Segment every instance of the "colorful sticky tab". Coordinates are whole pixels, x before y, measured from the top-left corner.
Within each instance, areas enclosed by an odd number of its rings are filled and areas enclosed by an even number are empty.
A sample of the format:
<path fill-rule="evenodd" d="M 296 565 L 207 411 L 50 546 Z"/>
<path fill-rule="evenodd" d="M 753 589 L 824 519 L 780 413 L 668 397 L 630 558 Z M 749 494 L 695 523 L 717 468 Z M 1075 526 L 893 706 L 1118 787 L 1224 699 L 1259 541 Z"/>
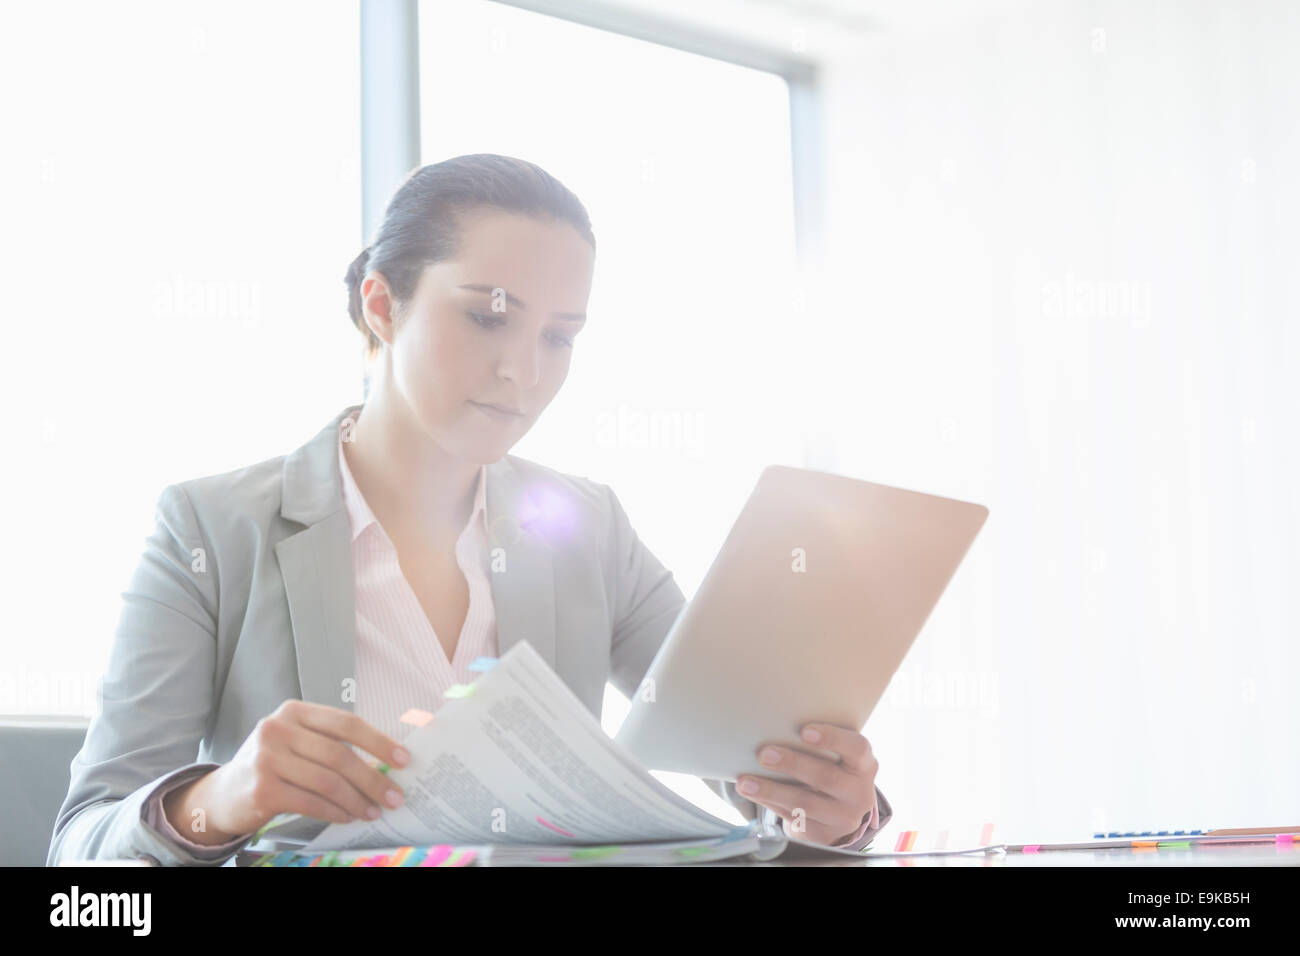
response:
<path fill-rule="evenodd" d="M 252 842 L 256 842 L 269 830 L 284 824 L 301 818 L 301 814 L 293 813 L 283 813 L 274 817 L 255 833 Z"/>
<path fill-rule="evenodd" d="M 424 858 L 419 865 L 421 867 L 430 867 L 439 866 L 450 857 L 453 848 L 448 845 L 436 845 L 429 847 Z"/>
<path fill-rule="evenodd" d="M 619 846 L 595 846 L 591 847 L 578 848 L 572 851 L 572 855 L 574 859 L 590 859 L 603 857 L 613 855 L 622 852 L 623 848 Z"/>
<path fill-rule="evenodd" d="M 919 831 L 911 831 L 905 830 L 900 833 L 894 848 L 894 852 L 907 852 L 912 850 L 916 842 Z"/>
<path fill-rule="evenodd" d="M 756 818 L 745 824 L 737 825 L 721 840 L 723 844 L 743 839 L 752 834 L 758 826 L 760 821 Z"/>
<path fill-rule="evenodd" d="M 453 684 L 444 693 L 444 698 L 465 698 L 471 695 L 473 691 L 474 685 L 457 684 Z"/>
<path fill-rule="evenodd" d="M 433 719 L 433 713 L 417 708 L 410 708 L 398 718 L 400 722 L 416 726 L 423 726 Z"/>
<path fill-rule="evenodd" d="M 484 657 L 482 656 L 477 658 L 468 665 L 469 670 L 483 672 L 490 670 L 496 663 L 497 659 L 492 657 Z"/>

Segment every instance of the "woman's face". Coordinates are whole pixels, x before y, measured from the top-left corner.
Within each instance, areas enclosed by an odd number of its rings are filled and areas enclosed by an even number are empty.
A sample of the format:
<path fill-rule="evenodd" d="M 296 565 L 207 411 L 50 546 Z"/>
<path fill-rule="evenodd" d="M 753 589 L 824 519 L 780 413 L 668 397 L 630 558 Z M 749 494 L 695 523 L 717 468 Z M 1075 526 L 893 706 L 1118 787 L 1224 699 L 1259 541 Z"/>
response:
<path fill-rule="evenodd" d="M 568 373 L 575 335 L 584 325 L 594 266 L 594 248 L 570 225 L 494 210 L 478 210 L 460 216 L 461 247 L 455 257 L 426 266 L 416 290 L 396 324 L 390 343 L 394 388 L 401 394 L 421 428 L 448 453 L 484 464 L 499 460 L 529 429 L 558 392 Z M 484 406 L 500 406 L 520 414 L 494 411 Z"/>

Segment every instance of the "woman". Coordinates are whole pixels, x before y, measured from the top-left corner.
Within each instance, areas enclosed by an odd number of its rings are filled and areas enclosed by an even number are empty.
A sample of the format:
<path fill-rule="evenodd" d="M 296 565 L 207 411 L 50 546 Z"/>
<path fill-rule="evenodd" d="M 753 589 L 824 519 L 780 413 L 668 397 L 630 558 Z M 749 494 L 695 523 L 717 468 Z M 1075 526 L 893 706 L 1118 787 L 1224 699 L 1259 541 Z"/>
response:
<path fill-rule="evenodd" d="M 507 454 L 559 392 L 590 297 L 595 242 L 585 208 L 571 192 L 537 166 L 509 157 L 477 153 L 417 169 L 393 195 L 375 241 L 347 271 L 351 320 L 367 338 L 373 376 L 364 405 L 345 407 L 309 442 L 286 456 L 164 488 L 157 507 L 157 525 L 128 590 L 103 686 L 103 704 L 73 765 L 70 789 L 57 821 L 48 859 L 141 857 L 163 863 L 222 864 L 278 813 L 304 815 L 276 831 L 277 841 L 307 841 L 328 823 L 373 818 L 404 795 L 365 755 L 403 767 L 398 718 L 410 706 L 436 712 L 449 685 L 473 679 L 467 665 L 479 656 L 495 657 L 525 637 L 597 717 L 607 679 L 632 694 L 685 600 L 670 574 L 641 543 L 610 487 Z M 873 784 L 877 766 L 865 737 L 851 730 L 819 724 L 820 748 L 841 754 L 838 762 L 778 747 L 775 768 L 809 786 L 755 777 L 756 793 L 714 780 L 710 784 L 752 819 L 759 804 L 783 816 L 788 833 L 810 842 L 862 846 L 889 819 L 890 809 Z"/>

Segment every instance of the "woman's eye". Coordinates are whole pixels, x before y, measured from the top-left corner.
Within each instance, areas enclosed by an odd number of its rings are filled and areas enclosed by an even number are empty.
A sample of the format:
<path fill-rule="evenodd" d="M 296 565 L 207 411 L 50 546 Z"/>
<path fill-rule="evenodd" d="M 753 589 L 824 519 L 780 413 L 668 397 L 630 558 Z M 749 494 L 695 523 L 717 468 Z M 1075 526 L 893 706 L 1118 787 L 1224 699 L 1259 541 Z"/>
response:
<path fill-rule="evenodd" d="M 467 315 L 477 324 L 485 328 L 491 329 L 503 324 L 505 320 L 499 317 L 471 311 L 467 311 Z M 550 333 L 548 337 L 552 345 L 558 348 L 572 348 L 574 343 L 571 337 Z"/>

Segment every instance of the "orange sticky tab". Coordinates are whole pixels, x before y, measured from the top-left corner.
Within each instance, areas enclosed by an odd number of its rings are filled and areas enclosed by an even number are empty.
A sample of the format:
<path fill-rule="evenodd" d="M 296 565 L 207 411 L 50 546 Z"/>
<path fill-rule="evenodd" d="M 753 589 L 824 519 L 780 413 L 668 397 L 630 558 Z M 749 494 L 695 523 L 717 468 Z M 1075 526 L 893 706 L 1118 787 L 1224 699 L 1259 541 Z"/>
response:
<path fill-rule="evenodd" d="M 433 713 L 416 708 L 409 708 L 399 719 L 400 722 L 413 725 L 418 727 L 423 726 L 433 719 Z"/>

